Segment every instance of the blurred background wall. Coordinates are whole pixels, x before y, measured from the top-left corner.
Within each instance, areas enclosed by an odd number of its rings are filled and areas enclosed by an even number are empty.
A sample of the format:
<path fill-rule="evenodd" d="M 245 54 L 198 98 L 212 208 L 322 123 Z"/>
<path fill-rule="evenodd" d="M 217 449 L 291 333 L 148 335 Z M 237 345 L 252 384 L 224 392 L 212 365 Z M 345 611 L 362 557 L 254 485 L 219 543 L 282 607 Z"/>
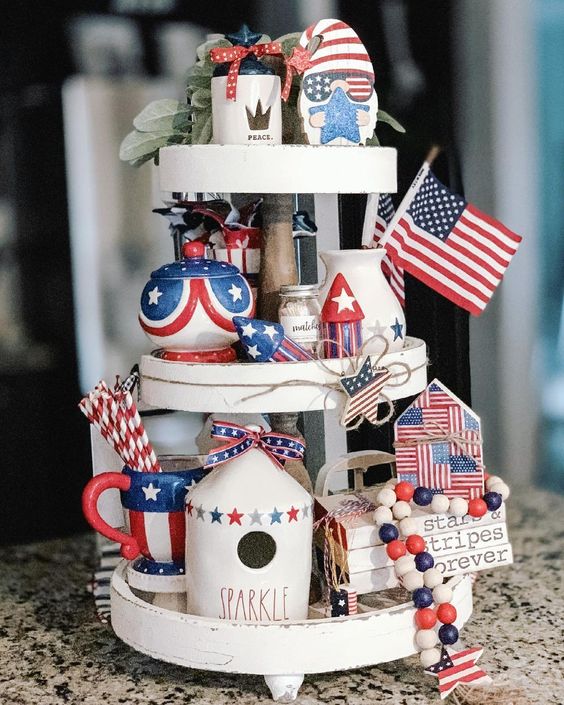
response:
<path fill-rule="evenodd" d="M 230 4 L 176 0 L 79 0 L 53 3 L 16 2 L 2 8 L 3 36 L 0 46 L 0 144 L 0 425 L 3 472 L 0 476 L 0 537 L 9 543 L 81 530 L 79 495 L 90 473 L 88 425 L 76 409 L 77 400 L 102 376 L 125 375 L 147 344 L 136 323 L 137 297 L 150 270 L 173 257 L 166 225 L 150 208 L 160 205 L 153 166 L 135 170 L 118 162 L 118 147 L 135 114 L 152 98 L 182 96 L 185 71 L 194 61 L 196 47 L 210 33 L 231 31 L 244 21 L 274 37 L 303 28 L 320 17 L 338 16 L 352 25 L 366 44 L 374 62 L 381 105 L 404 124 L 408 134 L 397 137 L 383 125 L 381 140 L 399 149 L 400 192 L 406 189 L 432 142 L 442 143 L 459 172 L 466 197 L 526 237 L 487 313 L 471 323 L 472 405 L 485 421 L 488 468 L 513 481 L 564 489 L 564 188 L 564 130 L 561 73 L 564 62 L 564 0 L 381 0 L 377 3 L 312 0 L 243 0 Z M 202 421 L 184 416 L 149 429 L 159 449 L 191 448 L 189 440 Z"/>

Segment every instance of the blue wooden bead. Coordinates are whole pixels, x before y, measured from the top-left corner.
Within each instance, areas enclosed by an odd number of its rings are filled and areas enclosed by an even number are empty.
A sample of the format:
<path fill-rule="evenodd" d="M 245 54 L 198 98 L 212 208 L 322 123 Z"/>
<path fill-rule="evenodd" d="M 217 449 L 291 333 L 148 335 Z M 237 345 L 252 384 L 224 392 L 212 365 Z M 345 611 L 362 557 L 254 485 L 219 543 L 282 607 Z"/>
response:
<path fill-rule="evenodd" d="M 399 537 L 399 532 L 396 526 L 389 523 L 385 523 L 380 527 L 379 532 L 379 536 L 382 541 L 387 544 Z"/>
<path fill-rule="evenodd" d="M 412 597 L 414 604 L 418 609 L 423 608 L 429 607 L 433 602 L 433 598 L 432 591 L 426 587 L 416 589 L 412 594 Z"/>
<path fill-rule="evenodd" d="M 452 624 L 443 624 L 440 628 L 438 632 L 439 639 L 442 644 L 447 645 L 451 645 L 457 642 L 459 637 L 459 632 L 457 628 Z"/>
<path fill-rule="evenodd" d="M 501 495 L 495 492 L 487 492 L 483 497 L 489 511 L 494 511 L 498 509 L 501 505 L 503 500 Z"/>
<path fill-rule="evenodd" d="M 413 500 L 417 505 L 422 506 L 426 506 L 430 504 L 432 500 L 433 494 L 430 489 L 423 487 L 417 487 L 414 492 Z"/>
<path fill-rule="evenodd" d="M 429 553 L 424 551 L 418 554 L 414 558 L 417 570 L 424 573 L 427 569 L 434 567 L 434 561 L 433 556 Z"/>

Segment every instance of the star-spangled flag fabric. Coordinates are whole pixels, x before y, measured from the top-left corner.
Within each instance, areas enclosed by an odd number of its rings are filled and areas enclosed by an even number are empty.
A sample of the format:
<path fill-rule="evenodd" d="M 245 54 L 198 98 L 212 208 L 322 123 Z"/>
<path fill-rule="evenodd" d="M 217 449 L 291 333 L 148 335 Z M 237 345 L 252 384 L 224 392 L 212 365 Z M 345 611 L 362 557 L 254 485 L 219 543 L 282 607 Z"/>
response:
<path fill-rule="evenodd" d="M 390 194 L 386 193 L 376 194 L 378 201 L 371 246 L 375 247 L 380 244 L 380 240 L 395 215 L 395 211 Z M 387 251 L 382 261 L 382 269 L 402 307 L 405 307 L 405 288 L 404 271 L 402 267 L 397 265 Z"/>
<path fill-rule="evenodd" d="M 451 498 L 457 496 L 469 499 L 481 497 L 484 490 L 484 471 L 479 417 L 449 390 L 437 380 L 433 380 L 426 389 L 398 418 L 395 424 L 395 448 L 397 475 L 400 480 L 428 488 L 435 493 L 443 493 Z M 457 441 L 446 439 L 450 434 L 455 434 Z"/>
<path fill-rule="evenodd" d="M 442 646 L 440 661 L 426 669 L 425 672 L 438 677 L 440 697 L 444 700 L 459 684 L 486 685 L 493 681 L 476 663 L 484 651 L 482 647 L 469 648 L 459 652 L 449 653 L 446 648 Z"/>
<path fill-rule="evenodd" d="M 383 368 L 373 368 L 369 357 L 367 357 L 359 371 L 353 375 L 342 377 L 340 382 L 348 397 L 341 421 L 342 425 L 346 426 L 357 417 L 361 416 L 374 425 L 377 421 L 379 397 L 381 391 L 391 375 L 390 370 Z"/>
<path fill-rule="evenodd" d="M 481 314 L 500 282 L 522 238 L 495 219 L 485 214 L 460 196 L 452 192 L 435 177 L 426 163 L 419 172 L 400 207 L 380 241 L 396 264 L 451 301 L 474 315 Z"/>

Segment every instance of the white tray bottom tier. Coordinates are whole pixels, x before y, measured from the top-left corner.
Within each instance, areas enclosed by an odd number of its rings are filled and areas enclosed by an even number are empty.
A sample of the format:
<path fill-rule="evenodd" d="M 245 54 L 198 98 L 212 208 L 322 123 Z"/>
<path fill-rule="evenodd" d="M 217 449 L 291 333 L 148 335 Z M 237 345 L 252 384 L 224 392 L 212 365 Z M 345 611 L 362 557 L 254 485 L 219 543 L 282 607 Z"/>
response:
<path fill-rule="evenodd" d="M 161 191 L 165 194 L 199 192 L 246 193 L 395 193 L 397 189 L 396 149 L 386 147 L 297 145 L 209 145 L 177 145 L 161 148 L 159 155 L 159 174 Z"/>
<path fill-rule="evenodd" d="M 117 636 L 133 648 L 154 658 L 186 667 L 222 672 L 280 676 L 290 674 L 318 673 L 345 670 L 397 660 L 416 653 L 414 620 L 415 608 L 411 603 L 388 609 L 347 617 L 267 624 L 222 621 L 175 612 L 152 605 L 135 596 L 126 582 L 126 564 L 124 560 L 116 569 L 112 578 L 111 595 L 112 626 Z M 453 588 L 453 604 L 459 613 L 456 624 L 460 629 L 472 614 L 472 592 L 470 575 L 452 578 L 450 584 Z"/>
<path fill-rule="evenodd" d="M 276 363 L 180 363 L 160 359 L 146 354 L 140 361 L 141 398 L 148 405 L 159 408 L 197 412 L 240 413 L 285 412 L 342 409 L 345 401 L 345 395 L 338 381 L 341 374 L 352 374 L 359 362 L 358 358 L 315 361 Z M 393 379 L 394 386 L 385 386 L 383 392 L 391 401 L 419 394 L 427 386 L 426 346 L 423 340 L 407 336 L 403 350 L 386 354 L 381 360 L 372 354 L 373 362 L 390 368 L 393 374 L 401 375 Z M 402 365 L 394 366 L 394 362 L 409 366 L 410 375 Z"/>

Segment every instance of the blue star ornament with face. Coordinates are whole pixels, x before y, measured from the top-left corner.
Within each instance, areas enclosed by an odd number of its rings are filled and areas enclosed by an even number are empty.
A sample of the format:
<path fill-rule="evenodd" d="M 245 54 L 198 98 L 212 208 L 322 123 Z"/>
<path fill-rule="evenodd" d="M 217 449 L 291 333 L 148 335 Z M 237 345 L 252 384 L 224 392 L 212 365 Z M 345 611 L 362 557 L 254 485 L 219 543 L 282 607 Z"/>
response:
<path fill-rule="evenodd" d="M 325 113 L 325 119 L 324 124 L 321 128 L 321 134 L 320 138 L 321 144 L 326 144 L 338 138 L 342 137 L 353 143 L 360 143 L 361 139 L 360 132 L 357 120 L 357 110 L 368 111 L 370 107 L 350 101 L 345 92 L 341 87 L 337 87 L 331 96 L 328 102 L 322 105 L 309 108 L 310 115 L 314 115 L 321 112 Z"/>

